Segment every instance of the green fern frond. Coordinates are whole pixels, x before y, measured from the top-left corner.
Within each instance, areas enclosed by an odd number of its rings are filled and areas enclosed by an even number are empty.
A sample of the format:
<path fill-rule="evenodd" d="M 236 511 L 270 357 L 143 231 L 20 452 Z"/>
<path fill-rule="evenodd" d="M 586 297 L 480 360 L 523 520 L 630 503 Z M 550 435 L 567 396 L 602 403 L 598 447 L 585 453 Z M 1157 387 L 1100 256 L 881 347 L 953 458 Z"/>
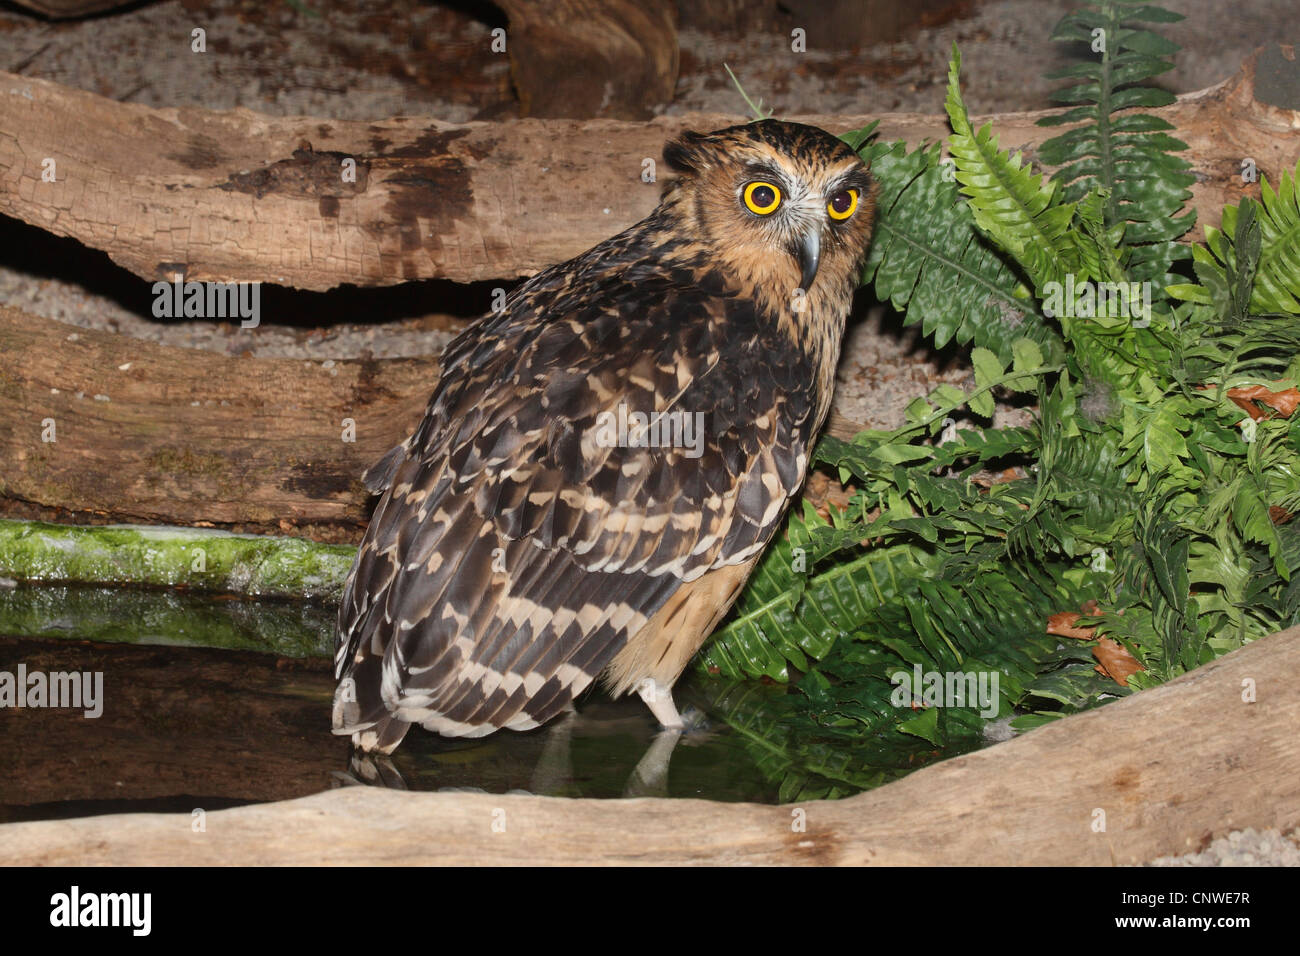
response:
<path fill-rule="evenodd" d="M 729 677 L 764 677 L 782 682 L 789 678 L 788 664 L 802 671 L 809 667 L 809 661 L 824 657 L 837 637 L 851 629 L 875 606 L 896 596 L 914 576 L 925 573 L 925 556 L 908 548 L 862 550 L 814 574 L 810 549 L 813 530 L 830 527 L 806 501 L 802 514 L 791 513 L 787 535 L 772 546 L 761 561 L 725 625 L 717 631 L 699 659 L 705 669 Z"/>
<path fill-rule="evenodd" d="M 954 43 L 950 68 L 946 108 L 954 132 L 948 142 L 957 167 L 956 177 L 967 197 L 976 224 L 1024 267 L 1039 293 L 1048 282 L 1061 282 L 1072 272 L 1078 281 L 1087 277 L 1071 225 L 1074 215 L 1074 203 L 1061 201 L 1055 181 L 1045 181 L 1024 163 L 1023 154 L 1009 155 L 1002 153 L 988 123 L 977 132 L 972 129 L 960 92 L 959 79 L 961 56 Z"/>
<path fill-rule="evenodd" d="M 835 796 L 885 783 L 937 756 L 958 754 L 979 744 L 989 717 L 1010 715 L 1013 704 L 1025 700 L 1041 669 L 1057 655 L 1057 639 L 1044 631 L 1046 615 L 1062 603 L 1078 600 L 1074 590 L 1055 583 L 1049 574 L 1026 574 L 1017 568 L 985 569 L 953 578 L 935 571 L 914 580 L 911 587 L 867 614 L 858 630 L 841 638 L 821 662 L 804 674 L 796 693 L 774 696 L 748 684 L 726 686 L 709 704 L 744 738 L 761 768 L 781 785 L 780 800 Z M 926 675 L 946 676 L 958 672 L 971 675 L 991 697 L 984 701 L 933 701 L 927 696 L 933 688 Z M 918 668 L 924 681 L 915 683 Z"/>
<path fill-rule="evenodd" d="M 1010 361 L 1010 341 L 1019 335 L 1034 340 L 1054 363 L 1064 355 L 1060 335 L 1005 257 L 976 228 L 970 206 L 961 199 L 950 163 L 940 163 L 939 147 L 922 147 L 908 154 L 901 142 L 865 157 L 879 186 L 874 239 L 863 275 L 863 283 L 873 282 L 876 296 L 889 302 L 904 315 L 905 325 L 918 324 L 939 348 L 951 341 L 991 349 L 1004 361 Z"/>
<path fill-rule="evenodd" d="M 1123 225 L 1122 247 L 1130 279 L 1166 284 L 1173 262 L 1186 258 L 1187 249 L 1174 241 L 1195 223 L 1195 211 L 1176 215 L 1190 197 L 1189 186 L 1195 181 L 1188 162 L 1172 154 L 1188 149 L 1185 143 L 1168 135 L 1173 126 L 1160 118 L 1130 110 L 1166 106 L 1175 98 L 1165 90 L 1140 84 L 1173 68 L 1171 58 L 1179 46 L 1140 26 L 1144 23 L 1174 23 L 1183 16 L 1156 6 L 1117 0 L 1103 0 L 1064 17 L 1052 32 L 1053 40 L 1086 44 L 1092 52 L 1089 60 L 1047 75 L 1049 79 L 1069 78 L 1081 81 L 1052 95 L 1058 103 L 1083 104 L 1038 122 L 1043 127 L 1081 122 L 1085 124 L 1046 141 L 1037 152 L 1042 163 L 1059 167 L 1052 178 L 1063 186 L 1065 200 L 1077 201 L 1096 189 L 1104 191 L 1103 219 L 1106 230 Z"/>
<path fill-rule="evenodd" d="M 1272 563 L 1258 557 L 1252 562 L 1254 566 L 1241 570 L 1245 583 L 1240 602 L 1242 607 L 1263 618 L 1263 626 L 1269 628 L 1284 628 L 1300 624 L 1300 529 L 1291 523 L 1277 529 L 1280 555 L 1287 572 L 1280 587 L 1274 574 Z"/>
<path fill-rule="evenodd" d="M 1227 279 L 1243 250 L 1254 253 L 1255 268 L 1249 298 L 1249 312 L 1254 313 L 1280 313 L 1300 316 L 1300 192 L 1296 185 L 1300 170 L 1300 165 L 1295 171 L 1283 170 L 1279 188 L 1275 192 L 1264 177 L 1261 182 L 1261 202 L 1243 199 L 1240 206 L 1224 206 L 1221 229 L 1206 227 L 1206 244 L 1193 249 L 1195 271 L 1202 285 L 1182 284 L 1171 286 L 1169 292 L 1177 298 L 1213 305 L 1221 312 L 1227 311 L 1231 292 Z"/>

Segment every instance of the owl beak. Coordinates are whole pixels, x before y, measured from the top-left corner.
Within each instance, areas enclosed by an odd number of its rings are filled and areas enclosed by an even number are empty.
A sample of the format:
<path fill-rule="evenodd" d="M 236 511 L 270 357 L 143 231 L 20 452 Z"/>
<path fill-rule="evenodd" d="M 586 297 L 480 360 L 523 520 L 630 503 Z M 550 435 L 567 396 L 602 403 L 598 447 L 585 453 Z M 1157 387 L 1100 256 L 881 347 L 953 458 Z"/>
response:
<path fill-rule="evenodd" d="M 817 274 L 820 260 L 820 230 L 813 226 L 804 236 L 798 247 L 797 257 L 800 263 L 801 269 L 800 287 L 807 294 Z"/>

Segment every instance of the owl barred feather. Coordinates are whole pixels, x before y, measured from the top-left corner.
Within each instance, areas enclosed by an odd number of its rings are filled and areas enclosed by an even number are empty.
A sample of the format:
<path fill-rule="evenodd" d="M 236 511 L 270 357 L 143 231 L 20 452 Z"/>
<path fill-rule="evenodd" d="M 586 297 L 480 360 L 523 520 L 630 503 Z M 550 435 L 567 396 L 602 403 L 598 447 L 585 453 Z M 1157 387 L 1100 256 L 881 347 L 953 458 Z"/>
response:
<path fill-rule="evenodd" d="M 680 174 L 651 216 L 579 256 L 536 275 L 456 338 L 441 357 L 442 374 L 417 431 L 366 473 L 367 487 L 381 496 L 344 589 L 337 636 L 334 729 L 365 750 L 392 751 L 413 723 L 448 736 L 481 736 L 502 728 L 527 730 L 555 717 L 601 673 L 615 695 L 636 688 L 665 726 L 680 726 L 669 689 L 734 600 L 804 479 L 812 442 L 828 411 L 843 329 L 871 231 L 873 183 L 852 149 L 820 129 L 769 120 L 707 134 L 688 133 L 665 148 L 665 158 Z M 651 421 L 673 413 L 703 424 L 693 441 L 664 445 L 634 428 L 609 441 L 609 421 Z"/>

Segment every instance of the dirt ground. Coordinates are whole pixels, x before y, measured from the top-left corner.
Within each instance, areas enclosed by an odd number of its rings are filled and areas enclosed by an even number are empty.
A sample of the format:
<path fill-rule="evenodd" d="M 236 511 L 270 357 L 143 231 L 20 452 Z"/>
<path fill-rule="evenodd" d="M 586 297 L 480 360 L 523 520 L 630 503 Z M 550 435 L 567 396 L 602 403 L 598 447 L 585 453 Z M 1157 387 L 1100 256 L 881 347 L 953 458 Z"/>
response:
<path fill-rule="evenodd" d="M 351 119 L 417 115 L 455 122 L 517 116 L 507 59 L 490 51 L 490 29 L 506 23 L 495 7 L 470 2 L 447 7 L 411 0 L 376 5 L 362 0 L 217 0 L 168 0 L 80 22 L 48 22 L 9 5 L 0 6 L 0 69 L 90 90 L 110 98 L 158 107 L 186 105 Z M 681 73 L 670 114 L 707 110 L 744 116 L 744 106 L 722 70 L 729 63 L 749 92 L 785 116 L 806 112 L 941 112 L 947 61 L 954 40 L 962 49 L 964 94 L 973 113 L 1050 107 L 1049 92 L 1062 84 L 1042 75 L 1065 64 L 1065 46 L 1048 41 L 1054 23 L 1076 4 L 1059 0 L 993 0 L 954 5 L 960 15 L 896 41 L 856 50 L 827 50 L 810 34 L 807 53 L 791 54 L 789 36 L 795 20 L 725 38 L 684 29 L 680 35 Z M 39 315 L 178 346 L 320 360 L 358 356 L 393 357 L 436 353 L 488 298 L 486 289 L 429 281 L 383 290 L 342 289 L 326 294 L 267 289 L 265 314 L 280 317 L 260 327 L 255 343 L 227 323 L 153 320 L 148 285 L 112 265 L 104 256 L 0 217 L 0 300 Z M 862 307 L 845 343 L 836 408 L 872 428 L 897 425 L 907 402 L 943 381 L 961 383 L 969 374 L 953 349 L 936 354 L 881 307 Z M 1252 50 L 1268 42 L 1295 42 L 1295 0 L 1169 0 L 1188 19 L 1161 31 L 1184 47 L 1162 84 L 1176 93 L 1197 90 L 1229 77 Z M 1217 842 L 1203 853 L 1158 864 L 1300 863 L 1300 848 L 1277 833 L 1246 831 Z M 190 55 L 191 30 L 205 29 L 209 54 Z"/>

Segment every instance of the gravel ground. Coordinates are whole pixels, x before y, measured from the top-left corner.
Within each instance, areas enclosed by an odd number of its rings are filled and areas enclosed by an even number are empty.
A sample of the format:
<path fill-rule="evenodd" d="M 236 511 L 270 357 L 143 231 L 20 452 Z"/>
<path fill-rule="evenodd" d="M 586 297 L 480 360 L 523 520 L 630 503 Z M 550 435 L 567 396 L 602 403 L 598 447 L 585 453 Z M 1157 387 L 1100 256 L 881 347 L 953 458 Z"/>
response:
<path fill-rule="evenodd" d="M 0 68 L 85 89 L 116 99 L 154 106 L 243 107 L 275 115 L 307 114 L 355 120 L 396 115 L 426 115 L 453 122 L 517 116 L 506 57 L 489 52 L 490 29 L 505 24 L 491 7 L 480 22 L 463 11 L 410 0 L 377 5 L 360 0 L 303 0 L 321 15 L 307 15 L 287 2 L 171 0 L 81 22 L 51 24 L 12 8 L 0 9 Z M 1052 0 L 996 0 L 975 5 L 972 15 L 927 28 L 899 41 L 851 51 L 819 50 L 815 35 L 802 55 L 790 52 L 788 21 L 768 31 L 725 39 L 685 29 L 680 35 L 682 69 L 675 101 L 664 112 L 744 112 L 721 66 L 730 63 L 749 92 L 782 112 L 941 112 L 947 60 L 953 40 L 963 49 L 966 101 L 976 113 L 1044 108 L 1056 83 L 1041 75 L 1064 64 L 1061 45 L 1046 40 L 1058 17 L 1078 4 Z M 157 321 L 150 316 L 148 286 L 111 265 L 105 257 L 0 217 L 0 301 L 84 328 L 106 329 L 152 341 L 229 353 L 325 360 L 359 356 L 396 357 L 435 353 L 490 300 L 491 284 L 467 287 L 431 282 L 384 290 L 340 290 L 324 295 L 265 288 L 264 312 L 283 319 L 248 332 L 228 323 Z M 837 405 L 847 416 L 874 428 L 897 425 L 907 402 L 944 381 L 962 384 L 970 374 L 952 349 L 936 354 L 878 306 L 857 317 L 845 344 Z M 1217 0 L 1174 0 L 1166 4 L 1189 18 L 1163 30 L 1185 49 L 1162 83 L 1176 93 L 1199 89 L 1229 77 L 1256 46 L 1281 39 L 1279 26 L 1294 24 L 1294 0 L 1240 0 L 1227 9 Z M 1300 833 L 1244 830 L 1214 841 L 1204 852 L 1154 861 L 1152 865 L 1299 865 Z M 191 30 L 205 29 L 209 55 L 197 58 L 189 53 Z"/>
<path fill-rule="evenodd" d="M 1148 866 L 1171 867 L 1216 867 L 1239 866 L 1300 866 L 1300 830 L 1295 830 L 1285 836 L 1275 829 L 1256 830 L 1251 827 L 1214 840 L 1203 852 L 1179 856 L 1160 857 L 1150 862 Z"/>

